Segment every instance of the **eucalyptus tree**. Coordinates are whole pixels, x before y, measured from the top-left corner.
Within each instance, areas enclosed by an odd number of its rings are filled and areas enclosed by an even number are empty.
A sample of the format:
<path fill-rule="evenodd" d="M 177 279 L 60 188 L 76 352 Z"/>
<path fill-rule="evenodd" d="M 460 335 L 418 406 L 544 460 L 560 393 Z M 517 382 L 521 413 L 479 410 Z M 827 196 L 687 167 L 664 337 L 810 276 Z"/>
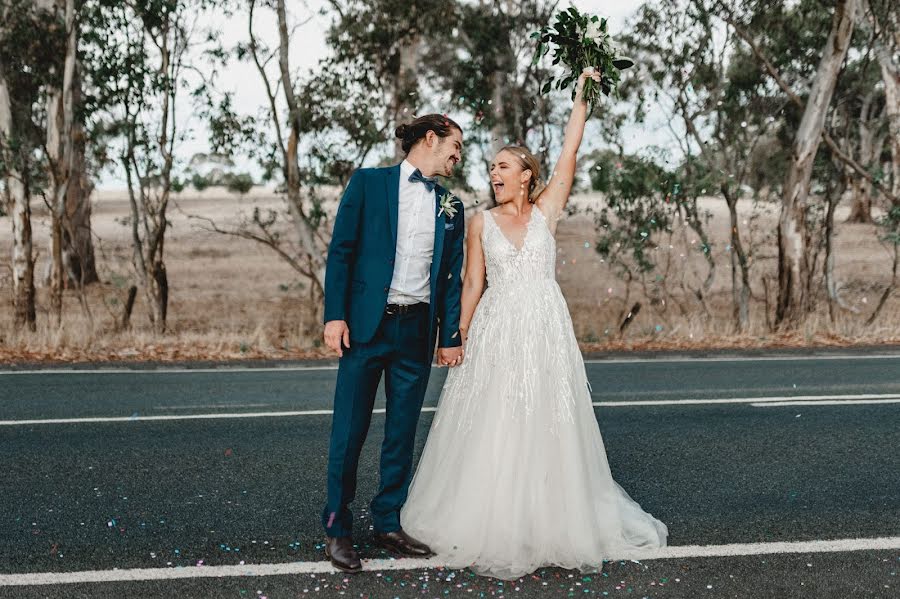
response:
<path fill-rule="evenodd" d="M 750 323 L 751 269 L 753 248 L 747 244 L 747 234 L 738 215 L 738 205 L 748 185 L 777 185 L 775 171 L 768 167 L 756 179 L 751 158 L 761 146 L 770 145 L 777 134 L 784 100 L 779 92 L 766 85 L 752 58 L 735 43 L 733 31 L 718 19 L 718 3 L 713 0 L 662 0 L 643 5 L 639 10 L 624 42 L 637 60 L 639 93 L 631 93 L 635 101 L 635 118 L 640 120 L 650 102 L 666 111 L 668 127 L 683 156 L 676 196 L 680 213 L 701 240 L 700 248 L 708 261 L 708 274 L 698 294 L 710 290 L 715 272 L 715 259 L 697 201 L 700 196 L 719 191 L 727 204 L 730 217 L 730 234 L 727 249 L 731 263 L 732 310 L 735 330 L 745 331 Z M 769 166 L 778 165 L 774 159 Z"/>
<path fill-rule="evenodd" d="M 45 119 L 43 98 L 49 81 L 48 72 L 61 54 L 60 35 L 55 35 L 49 15 L 31 2 L 20 0 L 4 0 L 0 5 L 0 174 L 2 178 L 4 199 L 12 221 L 12 269 L 14 320 L 16 326 L 36 330 L 36 296 L 34 276 L 34 254 L 31 209 L 32 196 L 43 188 L 46 182 L 42 166 L 43 129 L 41 124 Z"/>
<path fill-rule="evenodd" d="M 165 240 L 169 226 L 168 209 L 172 195 L 180 186 L 175 174 L 176 146 L 184 137 L 179 110 L 182 100 L 192 88 L 189 83 L 197 73 L 191 53 L 203 51 L 198 46 L 216 37 L 203 24 L 212 8 L 220 4 L 212 0 L 156 0 L 136 1 L 90 0 L 89 21 L 85 23 L 90 42 L 85 49 L 85 61 L 91 65 L 90 82 L 93 101 L 104 107 L 106 114 L 98 118 L 97 137 L 107 139 L 113 144 L 112 159 L 126 179 L 130 211 L 127 221 L 131 233 L 132 263 L 137 284 L 147 302 L 149 319 L 156 333 L 165 333 L 169 306 L 169 282 L 165 259 Z M 127 325 L 130 319 L 130 301 L 121 322 Z"/>

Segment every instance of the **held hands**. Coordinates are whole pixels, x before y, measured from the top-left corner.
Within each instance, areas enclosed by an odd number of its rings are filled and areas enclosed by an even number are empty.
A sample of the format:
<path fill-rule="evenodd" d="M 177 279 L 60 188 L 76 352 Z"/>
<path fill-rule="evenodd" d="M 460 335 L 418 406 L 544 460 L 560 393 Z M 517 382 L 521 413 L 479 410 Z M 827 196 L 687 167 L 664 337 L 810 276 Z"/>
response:
<path fill-rule="evenodd" d="M 450 348 L 438 348 L 436 360 L 439 366 L 446 366 L 455 367 L 462 363 L 464 355 L 464 351 L 462 347 L 454 347 Z"/>
<path fill-rule="evenodd" d="M 582 70 L 576 85 L 576 101 L 581 101 L 583 98 L 583 90 L 585 82 L 588 78 L 592 78 L 595 82 L 600 83 L 602 74 L 602 71 L 593 67 L 588 67 Z"/>
<path fill-rule="evenodd" d="M 339 357 L 343 357 L 342 341 L 344 347 L 349 349 L 350 345 L 350 337 L 348 325 L 343 319 L 326 322 L 324 332 L 324 340 L 326 345 L 337 353 Z"/>

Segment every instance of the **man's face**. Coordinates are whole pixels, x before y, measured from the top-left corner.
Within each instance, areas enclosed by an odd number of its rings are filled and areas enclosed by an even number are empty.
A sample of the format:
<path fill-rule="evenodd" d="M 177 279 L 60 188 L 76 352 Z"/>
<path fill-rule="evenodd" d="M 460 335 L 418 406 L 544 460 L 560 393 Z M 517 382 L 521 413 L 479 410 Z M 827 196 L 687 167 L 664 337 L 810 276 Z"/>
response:
<path fill-rule="evenodd" d="M 432 147 L 432 165 L 433 175 L 438 175 L 446 177 L 452 176 L 454 168 L 461 160 L 462 144 L 462 133 L 459 129 L 451 128 L 449 136 L 443 137 L 435 136 L 436 142 Z"/>

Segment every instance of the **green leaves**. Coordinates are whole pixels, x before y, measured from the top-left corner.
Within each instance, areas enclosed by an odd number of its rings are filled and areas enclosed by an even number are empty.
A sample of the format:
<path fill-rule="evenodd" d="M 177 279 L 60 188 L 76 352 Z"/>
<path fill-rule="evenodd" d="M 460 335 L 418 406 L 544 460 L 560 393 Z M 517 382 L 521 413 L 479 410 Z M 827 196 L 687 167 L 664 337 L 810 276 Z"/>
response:
<path fill-rule="evenodd" d="M 633 263 L 640 272 L 651 272 L 656 266 L 647 251 L 656 246 L 658 235 L 670 230 L 677 208 L 678 184 L 673 182 L 674 176 L 649 159 L 630 155 L 617 155 L 611 152 L 603 152 L 591 170 L 592 188 L 604 192 L 606 199 L 605 205 L 595 218 L 598 237 L 596 249 L 603 257 L 619 264 Z"/>
<path fill-rule="evenodd" d="M 558 80 L 551 76 L 542 88 L 542 95 L 550 92 L 556 79 L 556 89 L 563 89 L 576 82 L 585 68 L 594 67 L 601 71 L 601 81 L 598 86 L 591 80 L 586 81 L 583 98 L 592 106 L 599 100 L 599 93 L 608 95 L 617 89 L 620 77 L 619 70 L 630 66 L 634 63 L 628 59 L 617 60 L 616 52 L 607 33 L 607 20 L 596 15 L 581 14 L 575 7 L 571 7 L 557 14 L 555 22 L 530 35 L 531 39 L 539 40 L 531 63 L 538 64 L 542 58 L 552 50 L 553 54 L 552 65 L 562 64 L 569 68 L 567 75 Z M 572 98 L 576 97 L 573 89 Z"/>

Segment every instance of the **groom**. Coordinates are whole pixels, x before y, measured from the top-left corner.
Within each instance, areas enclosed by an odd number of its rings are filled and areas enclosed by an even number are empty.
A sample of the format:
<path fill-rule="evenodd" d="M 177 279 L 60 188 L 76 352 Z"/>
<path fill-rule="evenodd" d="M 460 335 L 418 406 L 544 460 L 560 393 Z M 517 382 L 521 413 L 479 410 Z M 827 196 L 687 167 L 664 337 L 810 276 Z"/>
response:
<path fill-rule="evenodd" d="M 407 157 L 401 164 L 386 168 L 357 169 L 348 183 L 336 214 L 325 274 L 325 343 L 340 356 L 335 394 L 327 478 L 327 502 L 321 517 L 327 535 L 325 551 L 334 566 L 349 573 L 361 570 L 361 562 L 351 540 L 353 519 L 349 506 L 355 497 L 359 457 L 370 423 L 376 393 L 381 377 L 385 374 L 386 410 L 384 436 L 381 450 L 379 491 L 370 505 L 376 543 L 396 555 L 426 557 L 432 550 L 402 531 L 399 515 L 411 482 L 414 439 L 437 339 L 439 365 L 456 366 L 464 359 L 459 324 L 464 231 L 463 209 L 432 177 L 449 177 L 461 159 L 462 129 L 442 114 L 425 115 L 395 130 Z"/>

